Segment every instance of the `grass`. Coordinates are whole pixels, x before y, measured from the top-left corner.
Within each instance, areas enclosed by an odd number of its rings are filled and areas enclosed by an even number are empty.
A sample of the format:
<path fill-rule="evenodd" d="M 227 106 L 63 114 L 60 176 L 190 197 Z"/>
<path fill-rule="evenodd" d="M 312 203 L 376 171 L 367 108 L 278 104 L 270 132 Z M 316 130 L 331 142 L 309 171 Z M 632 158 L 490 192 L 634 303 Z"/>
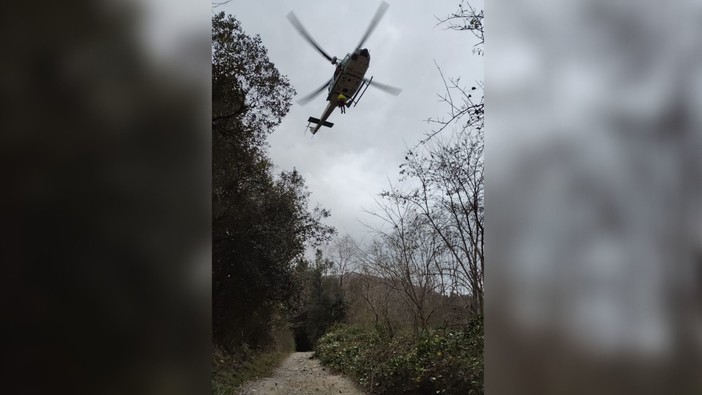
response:
<path fill-rule="evenodd" d="M 246 382 L 270 376 L 273 372 L 290 353 L 285 352 L 269 351 L 259 353 L 255 353 L 244 351 L 235 356 L 224 351 L 223 349 L 216 347 L 213 354 L 213 374 L 212 378 L 213 394 L 218 395 L 232 395 L 236 394 L 239 387 Z"/>
<path fill-rule="evenodd" d="M 225 348 L 215 345 L 213 352 L 212 380 L 213 394 L 218 395 L 230 395 L 237 394 L 240 386 L 246 382 L 272 376 L 273 372 L 295 348 L 293 333 L 287 325 L 273 325 L 269 329 L 269 340 L 262 349 L 251 349 L 245 344 L 241 344 L 228 352 Z"/>

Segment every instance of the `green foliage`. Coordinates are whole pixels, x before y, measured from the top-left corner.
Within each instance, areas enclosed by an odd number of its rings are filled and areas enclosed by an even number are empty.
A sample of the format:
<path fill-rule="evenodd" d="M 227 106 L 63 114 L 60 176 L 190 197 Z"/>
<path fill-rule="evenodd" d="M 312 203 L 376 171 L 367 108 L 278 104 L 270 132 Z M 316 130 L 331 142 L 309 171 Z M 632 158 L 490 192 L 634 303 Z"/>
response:
<path fill-rule="evenodd" d="M 317 250 L 315 262 L 311 264 L 305 260 L 301 260 L 297 266 L 299 278 L 304 287 L 303 302 L 295 324 L 295 335 L 298 351 L 311 350 L 316 342 L 327 330 L 330 326 L 345 319 L 347 306 L 338 279 L 325 275 L 333 263 L 327 259 L 323 258 L 321 251 Z"/>
<path fill-rule="evenodd" d="M 212 389 L 214 395 L 233 395 L 238 394 L 238 387 L 246 382 L 264 377 L 268 377 L 282 362 L 290 354 L 286 352 L 270 351 L 255 353 L 246 348 L 242 348 L 232 353 L 216 346 L 213 353 Z"/>
<path fill-rule="evenodd" d="M 385 394 L 484 394 L 483 373 L 483 317 L 477 316 L 465 329 L 446 331 L 433 331 L 417 339 L 405 333 L 398 334 L 390 338 L 373 329 L 343 326 L 336 326 L 317 342 L 316 354 L 324 364 L 337 371 L 353 377 L 370 393 Z"/>
<path fill-rule="evenodd" d="M 215 343 L 233 352 L 245 344 L 252 348 L 263 348 L 271 343 L 273 323 L 289 314 L 291 305 L 302 285 L 296 281 L 293 262 L 303 254 L 307 245 L 314 245 L 329 238 L 334 229 L 320 223 L 330 212 L 318 207 L 309 207 L 309 195 L 301 175 L 295 170 L 274 176 L 272 163 L 267 156 L 265 138 L 280 122 L 289 109 L 294 91 L 286 77 L 282 76 L 268 58 L 260 37 L 248 36 L 234 17 L 221 13 L 213 16 L 212 45 L 212 103 L 213 261 L 213 337 Z"/>
<path fill-rule="evenodd" d="M 280 122 L 289 110 L 295 91 L 291 86 L 287 78 L 279 73 L 274 64 L 268 59 L 267 52 L 259 36 L 249 36 L 243 30 L 239 21 L 232 16 L 227 16 L 222 12 L 213 17 L 212 26 L 212 94 L 213 126 L 230 130 L 236 129 L 235 137 L 246 146 L 259 147 L 265 144 L 264 139 Z"/>
<path fill-rule="evenodd" d="M 212 356 L 213 360 L 212 385 L 214 394 L 237 394 L 237 387 L 248 381 L 270 376 L 273 370 L 278 367 L 281 363 L 294 349 L 294 343 L 293 334 L 286 321 L 280 320 L 274 322 L 270 334 L 270 340 L 264 349 L 253 349 L 244 344 L 238 346 L 229 351 L 215 344 Z"/>

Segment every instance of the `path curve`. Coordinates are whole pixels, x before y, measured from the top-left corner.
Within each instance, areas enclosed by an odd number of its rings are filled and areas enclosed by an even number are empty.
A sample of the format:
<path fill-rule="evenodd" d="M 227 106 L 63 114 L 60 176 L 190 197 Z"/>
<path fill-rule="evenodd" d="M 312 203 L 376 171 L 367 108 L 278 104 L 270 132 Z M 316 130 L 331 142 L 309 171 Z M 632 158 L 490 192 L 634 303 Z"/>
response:
<path fill-rule="evenodd" d="M 272 377 L 263 379 L 243 385 L 240 395 L 257 395 L 310 394 L 316 394 L 320 395 L 335 394 L 363 395 L 350 380 L 342 376 L 331 374 L 327 368 L 323 367 L 317 359 L 312 359 L 314 352 L 297 352 L 290 355 L 274 372 Z"/>

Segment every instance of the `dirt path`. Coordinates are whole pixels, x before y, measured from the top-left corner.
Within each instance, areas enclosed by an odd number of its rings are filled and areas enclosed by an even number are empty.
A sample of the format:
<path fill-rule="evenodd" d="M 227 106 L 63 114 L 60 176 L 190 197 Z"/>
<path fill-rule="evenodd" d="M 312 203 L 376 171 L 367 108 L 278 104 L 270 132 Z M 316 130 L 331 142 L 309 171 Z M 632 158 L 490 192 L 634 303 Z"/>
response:
<path fill-rule="evenodd" d="M 320 395 L 333 394 L 340 394 L 363 395 L 350 380 L 341 376 L 331 374 L 327 368 L 323 367 L 317 359 L 311 359 L 313 352 L 297 352 L 290 355 L 274 372 L 273 377 L 263 379 L 249 383 L 242 388 L 240 395 L 285 394 L 316 394 Z"/>

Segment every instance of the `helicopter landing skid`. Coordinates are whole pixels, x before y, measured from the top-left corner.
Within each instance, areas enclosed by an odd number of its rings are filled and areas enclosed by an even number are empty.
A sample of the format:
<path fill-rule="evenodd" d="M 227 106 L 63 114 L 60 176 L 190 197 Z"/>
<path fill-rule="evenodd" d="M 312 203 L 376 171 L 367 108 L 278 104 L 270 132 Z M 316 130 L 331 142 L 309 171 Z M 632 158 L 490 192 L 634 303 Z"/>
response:
<path fill-rule="evenodd" d="M 350 107 L 352 103 L 355 107 L 358 103 L 364 94 L 371 82 L 373 78 L 373 76 L 371 76 L 369 80 L 364 79 L 362 80 L 361 85 L 354 95 L 347 103 L 347 107 Z"/>

